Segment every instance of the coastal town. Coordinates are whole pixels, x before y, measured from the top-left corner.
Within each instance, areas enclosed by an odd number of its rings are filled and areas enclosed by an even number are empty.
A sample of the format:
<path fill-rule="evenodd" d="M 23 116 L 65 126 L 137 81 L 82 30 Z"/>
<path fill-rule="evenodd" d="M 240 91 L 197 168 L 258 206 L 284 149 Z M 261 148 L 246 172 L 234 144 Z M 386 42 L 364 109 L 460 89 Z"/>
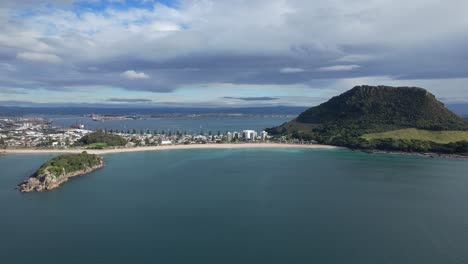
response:
<path fill-rule="evenodd" d="M 83 125 L 79 124 L 75 124 L 68 128 L 62 127 L 54 127 L 49 120 L 41 118 L 6 118 L 0 120 L 0 148 L 16 149 L 27 148 L 62 149 L 77 147 L 81 138 L 95 131 L 85 129 Z M 150 129 L 145 130 L 129 129 L 125 131 L 106 129 L 101 131 L 103 132 L 119 136 L 126 140 L 125 147 L 161 146 L 176 145 L 227 143 L 264 143 L 268 142 L 287 143 L 305 143 L 294 140 L 289 140 L 285 138 L 273 138 L 264 131 L 258 131 L 245 129 L 240 131 L 210 131 L 191 134 L 183 131 L 179 131 Z M 103 147 L 94 145 L 94 148 Z"/>

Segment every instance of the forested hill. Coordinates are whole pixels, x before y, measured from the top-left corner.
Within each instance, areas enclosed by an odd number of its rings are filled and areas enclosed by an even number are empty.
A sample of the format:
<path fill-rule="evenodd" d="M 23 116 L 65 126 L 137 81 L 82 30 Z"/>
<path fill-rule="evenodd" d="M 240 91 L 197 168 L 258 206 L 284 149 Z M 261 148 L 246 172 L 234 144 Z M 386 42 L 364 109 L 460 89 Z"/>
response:
<path fill-rule="evenodd" d="M 296 120 L 301 123 L 349 125 L 358 125 L 360 129 L 382 130 L 406 128 L 415 128 L 433 130 L 463 130 L 468 129 L 468 125 L 466 121 L 449 110 L 431 94 L 422 88 L 410 87 L 366 86 L 358 86 L 338 96 L 334 97 L 327 102 L 315 107 L 310 108 L 298 116 Z"/>
<path fill-rule="evenodd" d="M 431 94 L 422 88 L 410 87 L 364 86 L 358 86 L 318 106 L 310 108 L 302 113 L 295 119 L 278 127 L 267 129 L 268 133 L 305 140 L 312 140 L 322 143 L 361 149 L 399 150 L 404 151 L 456 153 L 468 154 L 468 142 L 464 139 L 468 138 L 468 122 L 450 111 Z"/>

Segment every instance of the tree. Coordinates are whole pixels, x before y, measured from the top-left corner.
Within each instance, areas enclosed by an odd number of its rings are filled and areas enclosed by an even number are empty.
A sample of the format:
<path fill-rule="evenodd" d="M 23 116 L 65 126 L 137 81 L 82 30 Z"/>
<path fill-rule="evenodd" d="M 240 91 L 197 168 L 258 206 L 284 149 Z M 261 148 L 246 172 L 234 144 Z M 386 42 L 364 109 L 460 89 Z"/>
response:
<path fill-rule="evenodd" d="M 142 129 L 140 129 L 140 135 L 143 135 L 144 133 Z"/>
<path fill-rule="evenodd" d="M 137 133 L 135 128 L 134 130 L 133 128 L 132 133 L 132 134 L 136 134 Z"/>
<path fill-rule="evenodd" d="M 147 135 L 151 134 L 149 129 L 147 129 L 146 133 Z"/>
<path fill-rule="evenodd" d="M 172 130 L 169 130 L 169 132 L 168 136 L 172 136 Z"/>
<path fill-rule="evenodd" d="M 219 136 L 221 135 L 221 131 L 219 129 L 217 132 L 218 137 Z"/>
<path fill-rule="evenodd" d="M 158 133 L 157 129 L 154 129 L 153 134 L 153 135 L 157 135 Z"/>
<path fill-rule="evenodd" d="M 208 133 L 209 137 L 210 136 L 212 135 L 212 131 L 210 130 Z"/>
<path fill-rule="evenodd" d="M 102 143 L 107 145 L 108 146 L 122 146 L 126 144 L 126 140 L 120 136 L 119 135 L 111 134 L 107 134 L 101 131 L 98 131 L 88 134 L 80 139 L 79 141 L 81 144 L 88 145 L 98 143 Z"/>

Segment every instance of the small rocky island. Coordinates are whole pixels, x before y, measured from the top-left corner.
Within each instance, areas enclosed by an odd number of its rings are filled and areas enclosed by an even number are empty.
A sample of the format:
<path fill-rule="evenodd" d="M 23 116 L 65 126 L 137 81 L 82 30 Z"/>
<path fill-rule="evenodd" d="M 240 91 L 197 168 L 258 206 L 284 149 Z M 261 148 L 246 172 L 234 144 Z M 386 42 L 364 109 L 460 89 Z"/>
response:
<path fill-rule="evenodd" d="M 55 189 L 68 180 L 68 178 L 78 176 L 84 175 L 101 168 L 104 166 L 104 161 L 102 156 L 91 154 L 89 154 L 85 151 L 79 154 L 67 154 L 56 157 L 44 163 L 35 173 L 22 183 L 18 185 L 18 189 L 22 192 L 42 191 L 46 191 Z"/>

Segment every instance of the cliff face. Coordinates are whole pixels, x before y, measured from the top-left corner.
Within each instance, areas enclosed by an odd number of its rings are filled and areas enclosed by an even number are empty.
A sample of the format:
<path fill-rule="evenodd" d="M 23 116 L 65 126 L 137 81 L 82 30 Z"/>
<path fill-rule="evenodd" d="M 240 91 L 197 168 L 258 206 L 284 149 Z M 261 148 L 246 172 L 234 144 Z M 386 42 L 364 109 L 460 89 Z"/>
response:
<path fill-rule="evenodd" d="M 74 171 L 69 173 L 64 172 L 58 176 L 52 175 L 46 168 L 43 173 L 36 175 L 32 176 L 18 186 L 18 188 L 21 192 L 44 191 L 52 190 L 58 188 L 62 184 L 69 180 L 67 178 L 84 175 L 101 168 L 104 167 L 104 161 L 102 157 L 100 159 L 100 163 L 94 166 L 81 170 Z"/>

